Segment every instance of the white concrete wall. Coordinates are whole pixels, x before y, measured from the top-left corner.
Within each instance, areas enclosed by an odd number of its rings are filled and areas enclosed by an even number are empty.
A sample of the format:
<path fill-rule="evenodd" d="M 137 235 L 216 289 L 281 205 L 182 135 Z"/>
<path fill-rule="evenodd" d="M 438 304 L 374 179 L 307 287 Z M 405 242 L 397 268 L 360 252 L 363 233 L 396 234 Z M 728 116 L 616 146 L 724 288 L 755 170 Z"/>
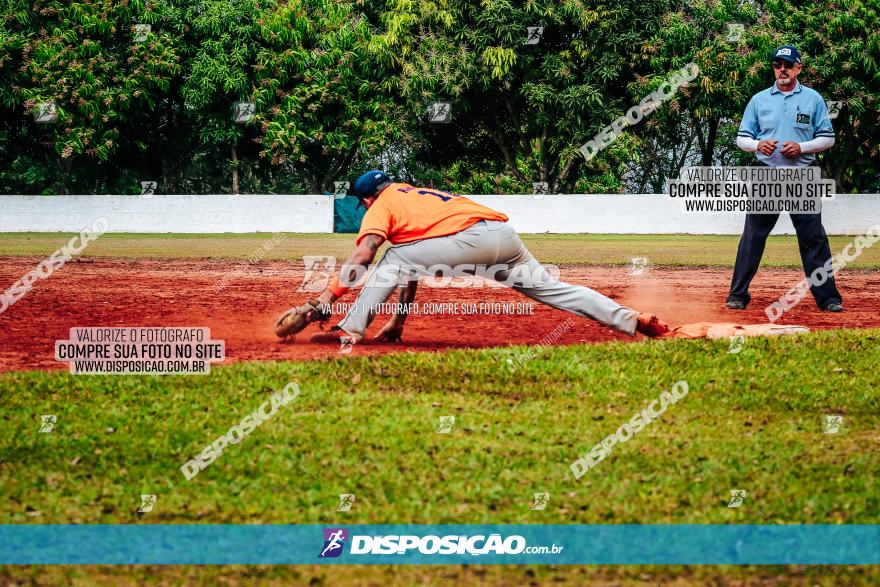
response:
<path fill-rule="evenodd" d="M 202 195 L 192 196 L 156 195 L 149 198 L 134 196 L 86 195 L 82 196 L 0 196 L 0 232 L 35 231 L 77 231 L 102 216 L 107 218 L 110 232 L 180 233 L 333 232 L 332 197 L 317 195 Z M 548 195 L 539 199 L 530 195 L 474 195 L 474 200 L 506 213 L 517 230 L 524 233 L 669 234 L 741 234 L 743 214 L 708 214 L 684 213 L 679 202 L 665 195 L 632 195 L 598 194 L 594 195 Z M 864 195 L 837 195 L 834 200 L 824 202 L 823 220 L 828 234 L 859 234 L 880 221 L 880 194 Z M 773 234 L 794 234 L 793 228 L 787 215 L 782 215 Z"/>
<path fill-rule="evenodd" d="M 535 196 L 469 195 L 475 201 L 503 212 L 509 216 L 511 223 L 520 233 L 666 234 L 742 234 L 745 214 L 684 213 L 682 202 L 663 194 L 651 195 L 599 194 L 595 195 L 546 195 L 537 200 Z M 823 223 L 828 234 L 863 234 L 869 226 L 880 223 L 880 194 L 858 195 L 836 195 L 834 199 L 823 202 Z M 772 234 L 794 234 L 794 229 L 787 214 L 782 214 Z"/>
<path fill-rule="evenodd" d="M 105 195 L 71 195 L 67 196 L 0 196 L 0 232 L 35 231 L 77 231 L 86 226 L 91 226 L 95 219 L 102 216 L 107 218 L 110 232 L 173 233 L 220 233 L 285 232 L 324 233 L 333 231 L 333 198 L 320 195 L 156 195 L 148 197 Z"/>

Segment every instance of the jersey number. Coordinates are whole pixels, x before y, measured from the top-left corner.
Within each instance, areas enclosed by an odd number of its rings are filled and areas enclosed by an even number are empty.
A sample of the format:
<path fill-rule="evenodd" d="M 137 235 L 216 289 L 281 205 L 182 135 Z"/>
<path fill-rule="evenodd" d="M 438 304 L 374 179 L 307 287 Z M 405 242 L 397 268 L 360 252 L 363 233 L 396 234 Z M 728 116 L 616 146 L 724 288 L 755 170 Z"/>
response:
<path fill-rule="evenodd" d="M 444 202 L 448 201 L 457 196 L 457 194 L 453 194 L 448 192 L 438 190 L 438 191 L 425 190 L 424 189 L 416 191 L 419 195 L 431 195 L 439 198 Z M 413 191 L 414 187 L 400 189 L 402 191 L 406 192 Z"/>

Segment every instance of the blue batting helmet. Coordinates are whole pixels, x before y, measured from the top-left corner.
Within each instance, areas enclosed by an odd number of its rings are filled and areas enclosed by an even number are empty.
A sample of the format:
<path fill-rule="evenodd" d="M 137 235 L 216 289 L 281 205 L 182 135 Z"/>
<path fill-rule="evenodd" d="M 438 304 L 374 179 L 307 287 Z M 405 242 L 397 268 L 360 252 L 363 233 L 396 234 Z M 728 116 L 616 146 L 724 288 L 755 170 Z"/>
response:
<path fill-rule="evenodd" d="M 371 170 L 361 175 L 356 181 L 353 190 L 353 195 L 361 200 L 376 195 L 379 187 L 383 184 L 392 182 L 390 178 L 385 172 L 379 170 Z"/>

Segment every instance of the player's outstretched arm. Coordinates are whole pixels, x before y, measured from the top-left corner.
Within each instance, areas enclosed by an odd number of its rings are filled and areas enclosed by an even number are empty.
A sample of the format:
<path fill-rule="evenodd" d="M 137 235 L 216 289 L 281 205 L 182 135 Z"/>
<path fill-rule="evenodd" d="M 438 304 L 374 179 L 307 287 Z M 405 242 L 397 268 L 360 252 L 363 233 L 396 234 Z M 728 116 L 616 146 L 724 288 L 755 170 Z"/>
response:
<path fill-rule="evenodd" d="M 418 278 L 409 281 L 406 285 L 399 288 L 399 292 L 398 303 L 395 308 L 395 312 L 377 335 L 372 339 L 375 341 L 394 341 L 401 342 L 405 322 L 408 316 L 410 306 L 415 298 L 418 282 Z"/>
<path fill-rule="evenodd" d="M 355 284 L 372 262 L 378 250 L 384 242 L 385 238 L 375 234 L 367 234 L 360 241 L 354 251 L 343 265 L 338 276 L 333 278 L 328 286 L 317 298 L 318 303 L 323 306 L 330 305 L 345 293 L 349 288 Z"/>
<path fill-rule="evenodd" d="M 333 278 L 327 288 L 315 299 L 310 300 L 301 306 L 291 308 L 279 316 L 274 323 L 274 331 L 277 336 L 283 339 L 293 336 L 314 322 L 325 322 L 330 316 L 329 306 L 347 291 L 350 285 L 354 285 L 363 272 L 370 264 L 379 248 L 385 239 L 379 235 L 370 234 L 362 238 L 355 250 L 343 266 L 340 275 Z"/>

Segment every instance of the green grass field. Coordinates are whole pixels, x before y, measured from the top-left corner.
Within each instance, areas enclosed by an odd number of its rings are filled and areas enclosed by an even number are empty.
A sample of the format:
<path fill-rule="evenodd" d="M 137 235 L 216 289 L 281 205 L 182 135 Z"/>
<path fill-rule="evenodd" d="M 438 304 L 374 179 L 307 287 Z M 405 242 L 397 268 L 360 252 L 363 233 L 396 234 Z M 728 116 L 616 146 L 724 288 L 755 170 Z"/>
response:
<path fill-rule="evenodd" d="M 748 339 L 741 353 L 728 353 L 728 341 L 684 340 L 578 345 L 545 349 L 513 374 L 506 365 L 526 347 L 385 355 L 304 362 L 252 362 L 216 367 L 207 376 L 85 376 L 37 372 L 0 374 L 0 491 L 2 523 L 594 523 L 880 524 L 880 399 L 877 395 L 880 330 L 845 330 L 774 339 Z M 512 584 L 705 585 L 877 585 L 880 581 L 879 567 L 342 567 L 100 567 L 0 568 L 0 583 L 149 585 L 236 584 L 252 580 L 271 585 L 507 585 Z M 655 264 L 730 265 L 736 237 L 632 237 L 529 235 L 525 240 L 538 257 L 554 263 L 628 263 L 631 256 L 647 256 Z M 269 235 L 205 237 L 106 235 L 88 248 L 87 256 L 242 258 L 259 248 Z M 300 384 L 303 394 L 192 480 L 186 481 L 179 469 L 185 461 L 291 380 Z M 689 394 L 578 481 L 568 465 L 680 379 L 688 382 Z M 348 254 L 351 235 L 290 236 L 265 258 L 290 259 L 306 254 Z M 65 235 L 2 236 L 0 255 L 45 255 L 59 246 Z M 795 240 L 784 236 L 770 241 L 767 264 L 799 266 Z M 824 414 L 843 414 L 843 433 L 822 433 Z M 336 513 L 340 492 L 357 494 L 352 512 Z M 550 502 L 544 511 L 530 511 L 534 492 L 550 492 Z M 159 496 L 153 513 L 136 514 L 144 493 Z M 727 508 L 731 488 L 749 492 L 742 508 Z M 870 249 L 858 260 L 861 267 L 880 267 L 878 252 Z M 52 433 L 39 433 L 41 413 L 58 416 Z M 441 415 L 457 418 L 450 434 L 436 433 Z M 832 239 L 833 251 L 849 240 Z"/>
<path fill-rule="evenodd" d="M 0 449 L 5 456 L 0 473 L 5 523 L 396 523 L 880 523 L 879 402 L 874 381 L 865 379 L 879 361 L 879 330 L 827 332 L 777 340 L 749 340 L 739 354 L 728 353 L 727 341 L 668 341 L 646 344 L 605 344 L 548 349 L 513 374 L 504 366 L 521 348 L 429 354 L 413 353 L 301 363 L 245 363 L 216 368 L 205 377 L 132 377 L 72 376 L 62 373 L 17 373 L 0 376 L 5 426 L 0 433 Z M 182 463 L 290 380 L 300 382 L 302 395 L 189 483 L 178 471 Z M 568 464 L 681 378 L 689 383 L 689 394 L 577 482 L 569 472 Z M 540 575 L 598 579 L 610 570 L 596 568 L 583 577 L 576 568 L 537 570 Z M 839 435 L 822 434 L 823 414 L 844 414 L 845 430 Z M 846 576 L 869 584 L 880 579 L 880 569 L 849 569 Z M 335 513 L 339 493 L 356 493 L 356 506 L 347 514 Z M 749 577 L 748 569 L 706 569 L 696 576 Z M 142 492 L 159 496 L 154 513 L 136 514 Z M 726 508 L 730 489 L 748 490 L 743 508 Z M 533 492 L 550 492 L 550 508 L 530 511 Z M 40 413 L 59 417 L 53 433 L 38 434 Z M 457 417 L 451 434 L 436 433 L 439 416 Z M 680 576 L 674 567 L 641 570 L 658 579 Z M 813 567 L 806 572 L 813 582 L 841 576 Z M 372 569 L 356 575 L 376 581 L 389 572 Z M 415 570 L 392 571 L 403 585 Z M 302 573 L 333 576 L 334 570 L 298 570 Z M 499 585 L 524 572 L 513 567 Z"/>
<path fill-rule="evenodd" d="M 864 378 L 880 361 L 880 330 L 827 332 L 778 340 L 750 339 L 741 353 L 729 354 L 727 341 L 673 341 L 569 346 L 546 351 L 514 373 L 505 361 L 525 348 L 421 353 L 307 362 L 245 363 L 216 368 L 207 376 L 74 376 L 64 373 L 7 374 L 0 377 L 7 424 L 0 433 L 0 449 L 7 456 L 1 479 L 6 503 L 19 504 L 3 512 L 8 522 L 121 523 L 133 520 L 141 492 L 160 495 L 157 516 L 168 522 L 203 521 L 238 523 L 325 523 L 337 518 L 338 493 L 357 493 L 357 506 L 345 520 L 364 523 L 529 523 L 746 523 L 875 523 L 880 521 L 880 494 L 869 489 L 880 485 L 880 404 L 874 384 Z M 184 461 L 291 380 L 300 383 L 302 395 L 191 482 L 178 472 Z M 688 381 L 690 394 L 579 481 L 574 480 L 567 465 L 678 380 Z M 821 434 L 825 413 L 844 413 L 848 427 L 842 435 Z M 533 491 L 550 491 L 555 506 L 540 512 L 529 511 Z M 750 489 L 748 508 L 726 509 L 731 488 Z M 35 413 L 58 415 L 54 432 L 41 435 Z M 456 416 L 453 433 L 436 434 L 439 416 Z"/>
<path fill-rule="evenodd" d="M 736 255 L 739 236 L 698 235 L 630 235 L 524 234 L 523 241 L 541 262 L 557 264 L 629 264 L 632 257 L 647 257 L 651 264 L 679 266 L 732 266 Z M 264 243 L 273 239 L 271 234 L 174 235 L 164 234 L 117 234 L 109 233 L 89 244 L 82 257 L 244 259 L 260 250 Z M 304 255 L 329 255 L 345 259 L 353 250 L 354 234 L 287 234 L 261 258 L 268 260 L 299 260 Z M 48 255 L 67 242 L 71 235 L 66 233 L 1 233 L 0 238 L 0 256 Z M 764 266 L 798 268 L 801 264 L 796 238 L 792 236 L 772 236 L 768 240 L 763 262 Z M 851 268 L 880 269 L 880 247 L 866 248 Z M 830 240 L 832 252 L 836 253 L 853 240 L 851 236 L 832 236 Z"/>

